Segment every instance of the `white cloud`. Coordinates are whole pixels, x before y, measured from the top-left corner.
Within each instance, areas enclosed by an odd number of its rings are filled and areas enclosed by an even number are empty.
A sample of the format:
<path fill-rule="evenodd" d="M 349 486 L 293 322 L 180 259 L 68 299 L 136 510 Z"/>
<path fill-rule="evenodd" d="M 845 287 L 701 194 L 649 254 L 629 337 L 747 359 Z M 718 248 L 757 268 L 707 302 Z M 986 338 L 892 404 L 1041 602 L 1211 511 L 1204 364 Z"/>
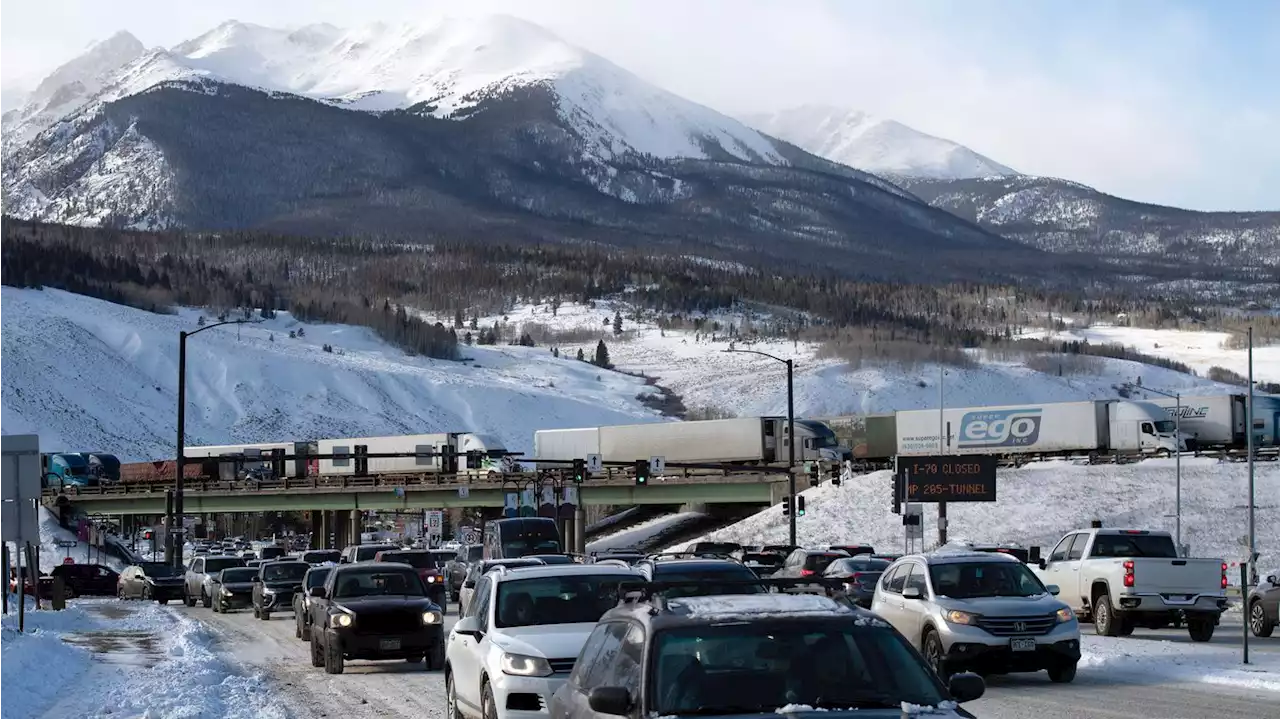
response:
<path fill-rule="evenodd" d="M 1077 19 L 1061 7 L 966 3 L 961 11 L 929 3 L 784 2 L 733 0 L 642 0 L 587 4 L 573 0 L 470 2 L 464 5 L 402 1 L 357 4 L 339 0 L 285 0 L 192 4 L 151 1 L 28 4 L 6 7 L 3 41 L 4 75 L 44 73 L 94 38 L 123 25 L 147 44 L 173 45 L 230 17 L 274 26 L 319 21 L 351 26 L 373 20 L 412 21 L 429 13 L 505 12 L 535 21 L 673 91 L 730 113 L 774 109 L 806 103 L 839 104 L 892 117 L 926 132 L 960 142 L 1022 172 L 1066 177 L 1124 197 L 1202 209 L 1280 209 L 1280 102 L 1273 88 L 1245 88 L 1233 94 L 1209 93 L 1197 64 L 1232 50 L 1233 37 L 1214 37 L 1193 14 L 1156 6 L 1139 28 L 1125 9 L 1104 4 L 1079 11 L 1092 14 Z M 1044 16 L 1068 16 L 1058 33 Z"/>

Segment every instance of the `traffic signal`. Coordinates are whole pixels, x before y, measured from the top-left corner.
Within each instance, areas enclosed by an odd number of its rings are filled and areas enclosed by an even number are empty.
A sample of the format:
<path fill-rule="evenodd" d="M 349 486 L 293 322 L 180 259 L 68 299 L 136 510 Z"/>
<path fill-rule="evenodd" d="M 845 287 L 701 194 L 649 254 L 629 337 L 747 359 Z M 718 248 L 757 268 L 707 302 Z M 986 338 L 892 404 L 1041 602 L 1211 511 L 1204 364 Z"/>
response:
<path fill-rule="evenodd" d="M 784 516 L 789 516 L 791 512 L 792 500 L 792 496 L 788 496 L 784 498 L 782 506 Z"/>
<path fill-rule="evenodd" d="M 817 486 L 820 481 L 820 462 L 810 462 L 808 468 L 808 472 L 811 486 Z"/>
<path fill-rule="evenodd" d="M 806 512 L 805 507 L 805 498 L 801 495 L 796 497 L 796 516 L 800 517 L 804 516 Z"/>
<path fill-rule="evenodd" d="M 636 485 L 647 485 L 650 472 L 650 464 L 648 460 L 635 460 L 635 481 Z"/>
<path fill-rule="evenodd" d="M 839 466 L 836 466 L 831 469 L 830 480 L 832 485 L 836 487 L 841 486 L 841 471 Z"/>
<path fill-rule="evenodd" d="M 573 462 L 573 482 L 580 484 L 585 481 L 587 477 L 586 460 L 584 459 L 575 459 Z"/>
<path fill-rule="evenodd" d="M 896 472 L 892 475 L 891 500 L 891 512 L 894 514 L 901 514 L 901 476 Z"/>

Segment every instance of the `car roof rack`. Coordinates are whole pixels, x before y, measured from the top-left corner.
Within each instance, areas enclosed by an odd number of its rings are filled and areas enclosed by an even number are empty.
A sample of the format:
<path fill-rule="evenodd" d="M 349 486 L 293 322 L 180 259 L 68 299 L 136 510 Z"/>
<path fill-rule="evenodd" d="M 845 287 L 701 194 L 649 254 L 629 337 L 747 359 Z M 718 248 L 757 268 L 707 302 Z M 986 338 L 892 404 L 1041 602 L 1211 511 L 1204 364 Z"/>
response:
<path fill-rule="evenodd" d="M 618 582 L 619 605 L 627 605 L 645 602 L 652 604 L 657 611 L 666 611 L 668 599 L 663 592 L 670 589 L 711 586 L 721 587 L 730 586 L 762 586 L 770 590 L 777 589 L 778 593 L 801 594 L 815 594 L 820 592 L 810 591 L 787 591 L 818 584 L 822 589 L 821 593 L 832 598 L 838 598 L 846 595 L 843 579 L 824 578 L 769 578 L 747 579 L 702 579 L 646 581 L 642 579 L 628 579 Z"/>

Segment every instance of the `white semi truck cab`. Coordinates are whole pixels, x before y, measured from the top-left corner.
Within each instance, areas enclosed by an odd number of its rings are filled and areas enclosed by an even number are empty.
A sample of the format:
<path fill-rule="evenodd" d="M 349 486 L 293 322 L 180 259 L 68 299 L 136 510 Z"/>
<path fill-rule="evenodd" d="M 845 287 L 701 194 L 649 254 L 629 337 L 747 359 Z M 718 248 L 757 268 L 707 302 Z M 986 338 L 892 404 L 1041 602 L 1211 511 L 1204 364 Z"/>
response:
<path fill-rule="evenodd" d="M 1142 401 L 1116 401 L 1108 404 L 1108 423 L 1110 435 L 1110 446 L 1113 450 L 1147 452 L 1180 452 L 1186 450 L 1186 436 L 1177 435 L 1175 422 L 1164 409 L 1154 403 Z"/>

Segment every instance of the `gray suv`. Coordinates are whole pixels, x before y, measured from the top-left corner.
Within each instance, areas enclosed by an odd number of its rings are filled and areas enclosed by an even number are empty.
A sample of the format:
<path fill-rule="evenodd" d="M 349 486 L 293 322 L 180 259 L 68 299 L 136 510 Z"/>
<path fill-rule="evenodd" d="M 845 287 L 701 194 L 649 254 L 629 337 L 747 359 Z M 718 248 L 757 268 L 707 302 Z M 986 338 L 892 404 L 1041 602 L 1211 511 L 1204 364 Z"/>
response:
<path fill-rule="evenodd" d="M 212 607 L 214 595 L 213 588 L 213 578 L 226 568 L 246 567 L 246 561 L 239 557 L 221 555 L 215 556 L 195 557 L 188 566 L 184 579 L 183 594 L 184 604 L 189 607 L 195 606 L 198 599 L 205 608 Z"/>
<path fill-rule="evenodd" d="M 943 551 L 902 557 L 883 572 L 874 592 L 870 609 L 890 623 L 916 647 L 944 680 L 953 673 L 968 670 L 995 674 L 1047 670 L 1052 682 L 1073 681 L 1080 656 L 1079 626 L 1071 609 L 1055 597 L 1059 588 L 1045 585 L 1020 561 L 1004 554 L 964 551 Z"/>

